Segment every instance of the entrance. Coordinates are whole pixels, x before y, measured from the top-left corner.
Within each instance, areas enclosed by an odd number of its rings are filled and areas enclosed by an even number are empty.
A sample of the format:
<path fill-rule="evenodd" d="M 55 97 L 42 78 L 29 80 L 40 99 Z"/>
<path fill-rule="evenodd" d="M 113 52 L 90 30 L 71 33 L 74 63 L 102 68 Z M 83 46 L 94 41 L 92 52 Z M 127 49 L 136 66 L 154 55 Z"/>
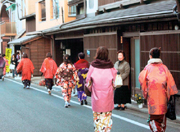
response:
<path fill-rule="evenodd" d="M 60 65 L 63 61 L 63 55 L 68 54 L 70 55 L 70 59 L 73 64 L 77 61 L 78 61 L 78 53 L 85 51 L 84 50 L 83 43 L 83 39 L 69 39 L 67 40 L 60 40 L 56 41 L 55 49 L 56 53 L 55 51 L 56 55 L 56 61 L 57 65 Z"/>

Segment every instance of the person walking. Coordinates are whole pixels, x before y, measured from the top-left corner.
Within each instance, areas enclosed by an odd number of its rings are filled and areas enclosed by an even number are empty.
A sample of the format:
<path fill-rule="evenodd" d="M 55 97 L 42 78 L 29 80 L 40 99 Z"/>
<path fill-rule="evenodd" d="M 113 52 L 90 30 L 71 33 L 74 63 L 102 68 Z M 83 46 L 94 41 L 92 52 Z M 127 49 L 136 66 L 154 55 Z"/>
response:
<path fill-rule="evenodd" d="M 6 62 L 5 61 L 1 54 L 0 55 L 0 80 L 1 78 L 3 82 L 4 81 L 4 77 L 3 72 Z"/>
<path fill-rule="evenodd" d="M 7 61 L 6 57 L 4 53 L 2 56 L 6 63 L 4 68 L 3 75 L 6 75 L 6 66 L 9 66 L 8 59 Z"/>
<path fill-rule="evenodd" d="M 17 61 L 14 53 L 11 58 L 10 70 L 11 69 L 12 70 L 12 74 L 13 78 L 15 77 L 17 64 Z"/>
<path fill-rule="evenodd" d="M 166 66 L 165 66 L 160 58 L 160 48 L 155 47 L 150 50 L 149 55 L 150 61 L 149 59 L 148 63 L 139 75 L 139 80 L 143 93 L 144 98 L 147 99 L 148 109 L 149 114 L 150 116 L 150 120 L 149 125 L 152 132 L 165 132 L 166 126 L 166 117 L 165 115 L 167 111 L 167 105 L 168 101 L 170 98 L 170 96 L 178 93 L 178 91 L 171 73 L 170 72 Z"/>
<path fill-rule="evenodd" d="M 93 113 L 94 123 L 94 131 L 97 132 L 110 132 L 112 127 L 112 111 L 114 108 L 114 84 L 117 71 L 114 67 L 113 63 L 108 59 L 108 56 L 109 52 L 107 48 L 102 46 L 97 49 L 95 59 L 91 64 L 89 70 L 88 74 L 87 72 L 86 85 L 85 83 L 86 87 L 88 83 L 91 82 L 92 82 L 92 87 L 88 87 L 90 92 L 91 92 L 91 101 Z"/>
<path fill-rule="evenodd" d="M 79 60 L 74 64 L 78 74 L 79 80 L 77 83 L 78 99 L 81 103 L 79 104 L 83 105 L 83 100 L 86 106 L 87 104 L 87 96 L 84 91 L 84 84 L 86 79 L 87 73 L 89 69 L 87 68 L 89 68 L 89 64 L 88 61 L 85 60 L 84 57 L 85 59 L 85 54 L 81 52 L 78 54 L 78 56 Z"/>
<path fill-rule="evenodd" d="M 76 85 L 76 81 L 80 81 L 78 79 L 77 72 L 74 66 L 71 62 L 69 58 L 69 56 L 67 53 L 63 58 L 63 62 L 59 67 L 56 72 L 56 76 L 57 80 L 56 85 L 61 86 L 62 94 L 64 98 L 65 104 L 65 108 L 69 108 L 67 107 L 70 106 L 71 94 L 72 90 L 75 86 Z"/>
<path fill-rule="evenodd" d="M 120 74 L 122 78 L 123 82 L 123 85 L 115 90 L 114 103 L 119 105 L 118 106 L 114 108 L 117 110 L 125 110 L 126 108 L 125 104 L 127 103 L 131 103 L 131 92 L 129 86 L 128 88 L 129 83 L 129 79 L 130 69 L 129 63 L 126 61 L 125 60 L 126 56 L 125 58 L 125 52 L 121 50 L 119 50 L 118 53 L 118 60 L 114 65 L 115 69 L 119 72 L 116 74 Z"/>
<path fill-rule="evenodd" d="M 52 56 L 51 53 L 47 53 L 46 56 L 47 58 L 43 61 L 40 71 L 41 72 L 44 74 L 45 78 L 45 84 L 47 88 L 49 95 L 51 95 L 52 86 L 54 85 L 53 80 L 53 76 L 54 78 L 57 69 L 57 65 L 53 59 L 52 60 Z"/>
<path fill-rule="evenodd" d="M 22 58 L 17 67 L 17 73 L 22 72 L 22 83 L 24 84 L 24 88 L 30 89 L 28 88 L 30 88 L 31 80 L 31 74 L 33 74 L 33 70 L 35 69 L 31 60 L 29 59 L 27 54 L 25 52 L 22 56 Z"/>

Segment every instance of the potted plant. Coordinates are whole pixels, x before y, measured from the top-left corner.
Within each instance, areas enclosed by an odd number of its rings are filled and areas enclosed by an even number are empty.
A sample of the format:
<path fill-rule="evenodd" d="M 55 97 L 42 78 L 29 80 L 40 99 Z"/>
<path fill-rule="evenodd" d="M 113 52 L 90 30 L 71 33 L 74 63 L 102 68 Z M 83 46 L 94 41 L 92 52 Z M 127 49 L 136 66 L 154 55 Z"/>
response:
<path fill-rule="evenodd" d="M 140 94 L 135 94 L 136 100 L 139 108 L 143 108 L 143 104 L 144 100 L 143 96 Z"/>

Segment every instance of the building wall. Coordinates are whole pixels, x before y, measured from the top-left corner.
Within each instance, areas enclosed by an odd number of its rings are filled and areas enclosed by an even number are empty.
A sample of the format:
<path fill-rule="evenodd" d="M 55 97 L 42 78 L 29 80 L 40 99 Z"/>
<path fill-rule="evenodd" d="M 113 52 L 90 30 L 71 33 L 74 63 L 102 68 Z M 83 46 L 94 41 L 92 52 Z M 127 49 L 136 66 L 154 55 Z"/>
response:
<path fill-rule="evenodd" d="M 20 20 L 21 14 L 21 5 L 20 7 L 21 3 L 21 0 L 16 0 L 16 4 L 17 2 L 18 6 L 17 5 L 15 11 L 13 11 L 11 12 L 13 19 L 10 20 L 14 20 L 15 23 L 16 21 L 16 29 L 17 35 L 23 31 L 21 30 L 25 30 L 26 28 L 25 22 L 27 21 L 23 20 Z"/>
<path fill-rule="evenodd" d="M 68 6 L 68 0 L 64 0 L 64 21 L 65 23 L 71 21 L 75 20 L 76 18 L 76 16 L 69 16 L 68 11 L 69 13 Z"/>
<path fill-rule="evenodd" d="M 53 19 L 51 14 L 52 14 L 51 0 L 47 0 L 45 1 L 46 11 L 46 21 L 41 21 L 41 9 L 40 4 L 38 1 L 35 6 L 36 8 L 36 31 L 47 29 L 58 25 L 62 24 L 62 13 L 61 8 L 65 7 L 64 6 L 64 1 L 60 0 L 59 1 L 59 8 L 60 6 L 59 10 L 60 14 L 59 12 L 59 18 L 55 19 Z"/>
<path fill-rule="evenodd" d="M 98 0 L 87 0 L 87 14 L 95 13 L 98 9 Z"/>
<path fill-rule="evenodd" d="M 27 48 L 22 48 L 22 53 L 24 52 L 28 54 L 35 68 L 34 70 L 34 74 L 33 75 L 37 76 L 42 74 L 39 72 L 41 71 L 39 71 L 41 67 L 43 61 L 46 57 L 46 53 L 51 51 L 50 39 L 44 38 L 40 38 L 40 39 L 33 41 L 25 45 L 23 45 Z"/>

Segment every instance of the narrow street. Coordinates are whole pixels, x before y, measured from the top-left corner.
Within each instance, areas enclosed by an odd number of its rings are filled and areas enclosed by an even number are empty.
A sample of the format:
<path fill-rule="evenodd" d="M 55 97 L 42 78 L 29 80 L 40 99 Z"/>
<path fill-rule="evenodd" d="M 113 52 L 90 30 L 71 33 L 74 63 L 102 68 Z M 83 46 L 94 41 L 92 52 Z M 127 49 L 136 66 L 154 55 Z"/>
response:
<path fill-rule="evenodd" d="M 64 108 L 64 102 L 60 92 L 54 92 L 51 96 L 47 94 L 46 90 L 36 85 L 32 85 L 30 89 L 23 89 L 22 84 L 16 81 L 11 79 L 5 78 L 5 80 L 3 83 L 0 79 L 0 94 L 1 92 L 0 101 L 0 120 L 1 118 L 0 127 L 0 132 L 93 132 L 93 117 L 91 108 L 90 104 L 86 106 L 81 106 L 77 100 L 77 97 L 72 97 L 71 105 L 68 109 Z M 149 127 L 146 122 L 147 118 L 147 115 L 143 115 L 134 111 L 128 109 L 125 111 L 121 111 L 113 110 L 113 123 L 112 132 L 150 132 Z M 180 127 L 177 125 L 171 125 L 171 127 L 167 124 L 167 132 L 180 132 Z"/>

